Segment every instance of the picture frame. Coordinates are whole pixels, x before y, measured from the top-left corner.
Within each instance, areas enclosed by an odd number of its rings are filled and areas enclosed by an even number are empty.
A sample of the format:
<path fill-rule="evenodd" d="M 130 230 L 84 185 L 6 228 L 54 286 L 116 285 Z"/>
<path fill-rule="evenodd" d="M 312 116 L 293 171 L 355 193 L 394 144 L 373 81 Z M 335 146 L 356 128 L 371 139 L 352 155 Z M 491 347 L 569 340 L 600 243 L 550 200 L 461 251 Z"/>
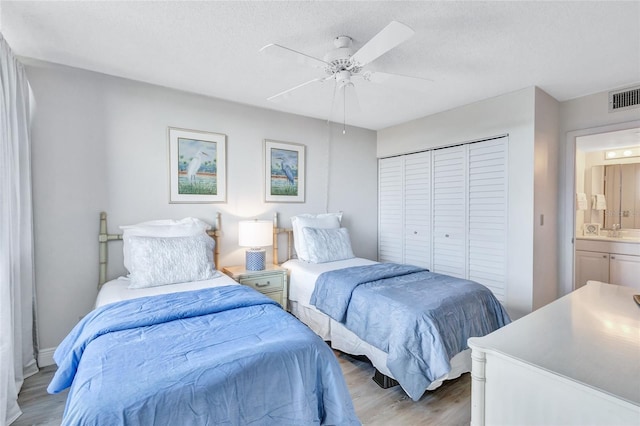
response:
<path fill-rule="evenodd" d="M 264 156 L 264 186 L 265 202 L 293 203 L 297 202 L 300 203 L 305 202 L 305 145 L 295 143 L 278 141 L 265 139 L 263 152 Z"/>
<path fill-rule="evenodd" d="M 226 202 L 226 135 L 218 133 L 169 127 L 168 131 L 169 147 L 169 156 L 170 190 L 169 203 L 203 203 Z"/>
<path fill-rule="evenodd" d="M 600 230 L 600 224 L 598 223 L 585 223 L 583 226 L 583 235 L 586 236 L 599 236 Z"/>

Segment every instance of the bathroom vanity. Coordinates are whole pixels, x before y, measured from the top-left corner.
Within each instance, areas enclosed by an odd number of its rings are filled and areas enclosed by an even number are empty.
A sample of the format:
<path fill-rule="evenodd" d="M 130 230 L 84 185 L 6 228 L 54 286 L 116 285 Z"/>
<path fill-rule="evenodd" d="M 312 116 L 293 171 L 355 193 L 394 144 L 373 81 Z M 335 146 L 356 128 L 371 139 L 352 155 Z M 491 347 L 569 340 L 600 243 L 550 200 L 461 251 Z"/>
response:
<path fill-rule="evenodd" d="M 616 237 L 598 236 L 576 238 L 575 265 L 575 277 L 574 290 L 584 286 L 587 281 L 593 280 L 632 287 L 640 291 L 640 239 L 633 236 Z"/>

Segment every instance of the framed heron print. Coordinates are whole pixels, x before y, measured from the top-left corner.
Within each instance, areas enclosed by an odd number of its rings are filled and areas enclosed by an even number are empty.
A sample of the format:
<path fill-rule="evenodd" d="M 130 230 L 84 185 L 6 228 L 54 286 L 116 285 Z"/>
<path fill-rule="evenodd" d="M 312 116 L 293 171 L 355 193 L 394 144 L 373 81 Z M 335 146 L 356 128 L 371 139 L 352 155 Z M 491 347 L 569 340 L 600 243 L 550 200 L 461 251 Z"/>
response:
<path fill-rule="evenodd" d="M 226 202 L 226 135 L 223 134 L 169 127 L 168 131 L 169 143 L 170 175 L 170 203 L 201 203 Z"/>
<path fill-rule="evenodd" d="M 265 177 L 264 181 L 265 189 L 265 202 L 305 202 L 305 145 L 269 140 L 264 140 Z"/>

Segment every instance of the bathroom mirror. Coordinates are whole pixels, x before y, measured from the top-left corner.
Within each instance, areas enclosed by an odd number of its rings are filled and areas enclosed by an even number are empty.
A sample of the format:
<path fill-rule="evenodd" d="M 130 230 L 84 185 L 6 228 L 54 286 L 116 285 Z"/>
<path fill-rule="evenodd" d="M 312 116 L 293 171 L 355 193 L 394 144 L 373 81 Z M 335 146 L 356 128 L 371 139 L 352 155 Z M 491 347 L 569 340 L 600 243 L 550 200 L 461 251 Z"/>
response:
<path fill-rule="evenodd" d="M 607 208 L 604 215 L 604 229 L 611 229 L 619 223 L 621 229 L 640 229 L 640 163 L 630 163 L 628 164 L 608 164 L 604 166 L 604 193 L 607 204 Z"/>

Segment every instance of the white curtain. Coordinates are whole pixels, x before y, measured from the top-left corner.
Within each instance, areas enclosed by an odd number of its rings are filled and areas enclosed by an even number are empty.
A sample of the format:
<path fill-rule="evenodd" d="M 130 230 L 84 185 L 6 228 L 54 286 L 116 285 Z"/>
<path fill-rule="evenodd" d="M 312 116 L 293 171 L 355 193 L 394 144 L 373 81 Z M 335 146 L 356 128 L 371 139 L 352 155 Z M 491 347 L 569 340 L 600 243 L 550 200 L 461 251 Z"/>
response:
<path fill-rule="evenodd" d="M 5 39 L 0 33 L 0 424 L 11 424 L 21 413 L 16 399 L 25 377 L 36 372 L 35 351 L 33 326 L 34 301 L 33 235 L 32 216 L 29 123 L 30 89 L 23 66 L 13 54 Z"/>

